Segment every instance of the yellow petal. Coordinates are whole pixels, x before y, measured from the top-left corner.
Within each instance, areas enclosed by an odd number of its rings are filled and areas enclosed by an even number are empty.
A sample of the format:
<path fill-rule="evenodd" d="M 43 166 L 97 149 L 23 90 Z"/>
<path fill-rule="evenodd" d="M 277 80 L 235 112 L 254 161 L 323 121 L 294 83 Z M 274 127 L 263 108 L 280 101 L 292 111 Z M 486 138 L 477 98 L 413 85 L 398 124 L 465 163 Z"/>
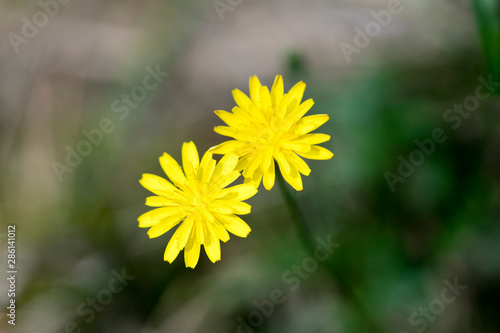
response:
<path fill-rule="evenodd" d="M 235 138 L 237 136 L 238 132 L 234 128 L 226 126 L 218 126 L 214 127 L 214 129 L 215 132 L 221 135 Z"/>
<path fill-rule="evenodd" d="M 177 214 L 165 218 L 159 221 L 159 222 L 149 229 L 148 234 L 150 238 L 155 238 L 160 236 L 167 232 L 181 221 L 184 217 L 183 215 Z"/>
<path fill-rule="evenodd" d="M 176 186 L 181 187 L 185 184 L 186 178 L 179 165 L 169 154 L 165 153 L 160 157 L 160 163 L 164 171 L 169 178 Z"/>
<path fill-rule="evenodd" d="M 226 154 L 217 164 L 210 180 L 211 183 L 214 184 L 218 182 L 220 178 L 232 172 L 236 166 L 238 162 L 238 156 L 233 154 Z"/>
<path fill-rule="evenodd" d="M 249 184 L 241 184 L 228 188 L 224 189 L 218 192 L 216 199 L 227 200 L 241 201 L 246 200 L 251 197 L 255 195 L 258 191 L 255 185 Z"/>
<path fill-rule="evenodd" d="M 291 167 L 289 173 L 283 173 L 284 178 L 294 189 L 298 191 L 302 191 L 303 190 L 303 186 L 301 177 L 298 171 L 293 167 Z"/>
<path fill-rule="evenodd" d="M 325 114 L 318 114 L 320 115 L 316 115 L 308 116 L 303 118 L 299 121 L 297 123 L 295 132 L 300 135 L 302 135 L 310 132 L 316 129 L 325 123 L 329 118 L 329 116 Z"/>
<path fill-rule="evenodd" d="M 177 190 L 177 188 L 164 178 L 151 174 L 145 173 L 139 181 L 143 187 L 156 194 L 160 195 Z"/>
<path fill-rule="evenodd" d="M 213 232 L 210 227 L 205 225 L 205 235 L 207 236 L 204 243 L 205 251 L 210 260 L 214 263 L 220 260 L 221 254 L 220 247 L 220 243 L 218 238 L 216 238 Z"/>
<path fill-rule="evenodd" d="M 215 214 L 216 218 L 220 221 L 227 230 L 233 234 L 240 237 L 246 237 L 250 233 L 251 229 L 242 219 L 235 215 Z"/>
<path fill-rule="evenodd" d="M 262 86 L 260 89 L 259 97 L 260 99 L 260 106 L 263 111 L 266 111 L 271 109 L 271 98 L 270 93 L 267 86 Z"/>
<path fill-rule="evenodd" d="M 263 173 L 263 184 L 266 189 L 267 190 L 271 190 L 274 185 L 275 179 L 275 164 L 274 162 L 269 165 L 269 166 Z"/>
<path fill-rule="evenodd" d="M 244 109 L 240 107 L 236 106 L 231 110 L 236 117 L 241 120 L 242 123 L 250 123 L 252 120 L 252 118 L 249 112 L 248 113 L 248 109 Z M 248 108 L 252 106 L 253 106 L 253 102 L 248 105 Z"/>
<path fill-rule="evenodd" d="M 182 159 L 185 176 L 189 179 L 193 179 L 195 178 L 199 168 L 199 156 L 195 145 L 192 141 L 183 144 L 182 149 Z"/>
<path fill-rule="evenodd" d="M 281 75 L 277 75 L 273 84 L 271 91 L 271 101 L 273 106 L 278 106 L 280 103 L 284 93 L 283 80 Z"/>
<path fill-rule="evenodd" d="M 289 102 L 287 108 L 286 114 L 289 115 L 296 113 L 297 109 L 301 102 L 305 89 L 306 86 L 304 82 L 300 81 L 292 87 L 287 95 L 289 95 Z"/>
<path fill-rule="evenodd" d="M 279 167 L 282 173 L 289 173 L 291 168 L 288 162 L 282 152 L 276 150 L 274 153 L 274 156 L 279 165 Z"/>
<path fill-rule="evenodd" d="M 262 153 L 257 153 L 256 155 L 255 153 L 253 158 L 249 159 L 248 163 L 243 171 L 243 176 L 246 178 L 252 177 L 252 176 L 255 172 L 261 166 L 262 158 Z"/>
<path fill-rule="evenodd" d="M 318 133 L 313 133 L 315 134 L 306 134 L 301 136 L 293 141 L 293 142 L 300 143 L 305 143 L 311 145 L 323 143 L 330 140 L 330 135 Z"/>
<path fill-rule="evenodd" d="M 262 154 L 262 166 L 261 164 L 262 170 L 266 170 L 269 169 L 270 164 L 273 162 L 273 154 L 274 150 L 272 146 L 269 146 L 265 148 Z"/>
<path fill-rule="evenodd" d="M 298 99 L 300 103 L 301 99 L 302 100 L 306 85 L 303 81 L 301 81 L 297 83 L 289 90 L 288 95 L 290 96 L 290 100 Z"/>
<path fill-rule="evenodd" d="M 227 211 L 223 209 L 229 208 L 230 209 L 230 213 L 241 215 L 249 214 L 251 211 L 251 206 L 247 203 L 230 200 L 219 200 L 221 199 L 213 201 L 212 205 L 210 205 L 210 211 L 213 211 L 213 209 L 217 211 L 217 209 L 219 213 L 225 212 Z"/>
<path fill-rule="evenodd" d="M 251 76 L 249 80 L 249 86 L 250 96 L 251 100 L 255 103 L 260 101 L 260 89 L 262 86 L 257 76 Z"/>
<path fill-rule="evenodd" d="M 188 241 L 184 250 L 185 265 L 189 268 L 195 268 L 198 262 L 200 254 L 200 243 L 197 243 L 194 237 L 191 237 Z"/>
<path fill-rule="evenodd" d="M 217 181 L 210 185 L 209 190 L 211 193 L 218 191 L 223 188 L 224 188 L 232 183 L 242 175 L 238 171 L 234 171 L 229 174 L 224 176 L 221 176 Z"/>
<path fill-rule="evenodd" d="M 177 245 L 179 249 L 183 249 L 185 246 L 191 234 L 192 229 L 195 219 L 196 218 L 192 215 L 191 215 L 187 217 L 177 229 L 173 236 L 173 238 L 177 238 L 178 242 L 177 241 Z"/>
<path fill-rule="evenodd" d="M 296 121 L 297 121 L 305 115 L 311 108 L 314 104 L 314 102 L 312 99 L 308 99 L 299 105 L 295 110 L 295 111 L 290 114 L 290 117 L 293 117 L 295 122 Z"/>
<path fill-rule="evenodd" d="M 159 221 L 166 217 L 173 215 L 182 211 L 180 207 L 165 207 L 151 210 L 141 215 L 138 219 L 139 223 L 139 227 L 151 227 Z"/>
<path fill-rule="evenodd" d="M 242 119 L 234 114 L 223 110 L 217 110 L 213 112 L 215 112 L 219 118 L 221 118 L 228 126 L 232 127 L 236 127 L 240 124 L 242 123 Z"/>
<path fill-rule="evenodd" d="M 204 234 L 202 225 L 203 221 L 203 219 L 199 216 L 198 216 L 195 221 L 193 229 L 194 229 L 195 233 L 195 239 L 198 244 L 203 244 L 204 242 Z"/>
<path fill-rule="evenodd" d="M 327 160 L 333 157 L 333 153 L 326 149 L 322 147 L 318 146 L 312 146 L 310 151 L 306 153 L 298 152 L 296 153 L 299 155 L 305 158 L 319 160 Z"/>
<path fill-rule="evenodd" d="M 146 198 L 146 205 L 152 207 L 159 207 L 172 205 L 176 204 L 176 201 L 166 198 L 162 196 L 150 196 Z"/>
<path fill-rule="evenodd" d="M 283 148 L 295 151 L 306 152 L 307 152 L 311 149 L 311 145 L 306 143 L 303 143 L 295 141 L 288 141 L 284 143 L 283 144 Z"/>
<path fill-rule="evenodd" d="M 246 176 L 244 183 L 245 184 L 251 184 L 257 187 L 259 186 L 262 179 L 262 173 L 261 168 L 258 168 L 254 173 L 254 174 L 247 178 Z"/>
<path fill-rule="evenodd" d="M 276 114 L 278 118 L 283 119 L 285 119 L 284 118 L 286 114 L 290 99 L 290 96 L 287 94 L 285 94 L 281 100 L 281 101 L 276 107 Z"/>
<path fill-rule="evenodd" d="M 295 168 L 301 173 L 307 176 L 310 174 L 311 170 L 308 166 L 307 163 L 293 152 L 287 152 L 285 155 L 287 160 L 291 165 L 294 169 Z"/>
<path fill-rule="evenodd" d="M 160 220 L 156 219 L 153 219 L 151 218 L 153 210 L 151 210 L 139 216 L 138 219 L 139 224 L 138 225 L 139 227 L 144 228 L 150 227 L 157 223 Z"/>
<path fill-rule="evenodd" d="M 267 108 L 262 107 L 260 104 L 256 105 L 254 104 L 249 106 L 248 111 L 252 118 L 251 122 L 261 124 L 266 124 L 267 122 L 267 118 L 266 114 Z M 247 124 L 248 129 L 252 132 L 256 129 L 252 128 L 248 125 Z"/>
<path fill-rule="evenodd" d="M 197 176 L 198 176 L 199 181 L 203 183 L 207 183 L 211 176 L 215 168 L 216 162 L 212 157 L 213 156 L 211 152 L 206 152 L 204 155 L 200 164 L 200 168 Z"/>
<path fill-rule="evenodd" d="M 232 93 L 233 97 L 238 106 L 243 109 L 248 109 L 248 108 L 252 103 L 252 102 L 248 96 L 244 94 L 241 90 L 237 89 L 236 89 L 232 91 Z"/>
<path fill-rule="evenodd" d="M 151 214 L 152 219 L 156 219 L 159 220 L 169 216 L 171 216 L 177 213 L 181 214 L 185 212 L 184 208 L 180 206 L 173 206 L 171 207 L 165 207 L 152 210 L 152 216 Z"/>
<path fill-rule="evenodd" d="M 208 208 L 212 214 L 232 214 L 233 210 L 230 207 L 221 205 L 214 204 Z"/>
<path fill-rule="evenodd" d="M 224 242 L 227 242 L 229 239 L 230 238 L 228 232 L 227 234 L 227 230 L 223 227 L 219 221 L 214 220 L 214 222 L 209 223 L 210 226 L 216 237 Z"/>
<path fill-rule="evenodd" d="M 172 238 L 169 242 L 166 248 L 164 255 L 164 260 L 170 262 L 168 263 L 172 263 L 178 255 L 180 251 L 177 245 L 177 239 Z"/>

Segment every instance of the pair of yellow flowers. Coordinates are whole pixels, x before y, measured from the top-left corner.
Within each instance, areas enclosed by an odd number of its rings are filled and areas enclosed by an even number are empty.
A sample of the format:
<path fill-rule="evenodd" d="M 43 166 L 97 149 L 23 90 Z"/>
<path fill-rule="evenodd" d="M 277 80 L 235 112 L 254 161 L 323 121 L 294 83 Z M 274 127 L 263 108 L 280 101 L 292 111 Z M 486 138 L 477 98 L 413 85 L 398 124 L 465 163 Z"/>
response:
<path fill-rule="evenodd" d="M 301 103 L 306 85 L 302 82 L 297 83 L 285 95 L 282 76 L 278 74 L 270 91 L 267 86 L 262 86 L 256 76 L 251 77 L 249 82 L 250 98 L 237 88 L 232 93 L 237 106 L 232 109 L 232 113 L 220 110 L 214 112 L 229 126 L 216 126 L 215 132 L 233 139 L 211 148 L 205 153 L 200 161 L 197 149 L 193 142 L 184 143 L 182 147 L 182 167 L 166 152 L 160 158 L 160 164 L 170 181 L 152 174 L 143 174 L 140 184 L 156 195 L 147 198 L 146 205 L 156 208 L 138 217 L 139 227 L 150 228 L 148 234 L 151 239 L 162 235 L 180 223 L 168 244 L 163 259 L 171 263 L 183 248 L 186 267 L 194 268 L 198 262 L 202 243 L 211 262 L 221 260 L 220 241 L 226 242 L 230 238 L 228 232 L 240 237 L 246 237 L 252 229 L 237 215 L 250 214 L 251 206 L 243 201 L 256 194 L 261 181 L 268 191 L 275 185 L 275 160 L 285 180 L 298 192 L 303 189 L 300 173 L 307 176 L 311 170 L 301 157 L 319 160 L 328 160 L 334 155 L 325 148 L 315 145 L 328 141 L 331 136 L 324 134 L 307 134 L 323 124 L 329 119 L 328 115 L 315 115 L 303 117 L 314 104 L 311 98 Z M 243 172 L 244 184 L 229 187 Z M 224 155 L 218 163 L 212 158 L 214 153 Z"/>

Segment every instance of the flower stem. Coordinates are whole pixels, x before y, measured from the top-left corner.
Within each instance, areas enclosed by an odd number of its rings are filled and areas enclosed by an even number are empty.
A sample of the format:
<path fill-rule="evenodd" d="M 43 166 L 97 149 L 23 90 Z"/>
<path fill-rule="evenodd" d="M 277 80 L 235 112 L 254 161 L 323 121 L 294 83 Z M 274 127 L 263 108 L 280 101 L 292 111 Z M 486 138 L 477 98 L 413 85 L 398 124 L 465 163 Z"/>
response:
<path fill-rule="evenodd" d="M 313 235 L 307 225 L 300 209 L 296 201 L 289 190 L 277 164 L 275 167 L 277 179 L 280 189 L 297 231 L 298 236 L 303 246 L 308 253 L 313 253 L 317 246 L 315 243 Z M 379 327 L 373 319 L 363 303 L 361 293 L 348 281 L 339 274 L 335 266 L 329 260 L 326 261 L 328 270 L 334 277 L 343 295 L 349 299 L 352 305 L 356 308 L 358 313 L 372 332 L 381 332 Z"/>

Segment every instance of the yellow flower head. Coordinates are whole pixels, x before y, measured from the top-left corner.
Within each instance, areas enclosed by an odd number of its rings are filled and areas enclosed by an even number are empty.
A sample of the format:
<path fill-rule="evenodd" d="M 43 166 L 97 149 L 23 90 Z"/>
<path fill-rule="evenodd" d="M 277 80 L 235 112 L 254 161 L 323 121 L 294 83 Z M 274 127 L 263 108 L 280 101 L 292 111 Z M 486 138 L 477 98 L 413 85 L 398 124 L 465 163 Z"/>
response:
<path fill-rule="evenodd" d="M 160 158 L 160 164 L 170 181 L 152 174 L 143 174 L 140 183 L 147 189 L 156 195 L 147 198 L 146 205 L 153 207 L 161 207 L 150 211 L 138 217 L 139 227 L 149 228 L 148 234 L 150 238 L 159 237 L 181 222 L 168 244 L 163 259 L 171 263 L 183 248 L 186 267 L 194 268 L 198 262 L 200 251 L 200 245 L 203 244 L 208 257 L 213 262 L 219 261 L 221 256 L 219 239 L 225 242 L 230 239 L 228 231 L 240 237 L 246 237 L 251 230 L 249 226 L 235 214 L 241 215 L 250 213 L 252 207 L 246 203 L 242 202 L 257 193 L 255 185 L 245 184 L 224 188 L 240 177 L 240 172 L 235 170 L 238 160 L 238 156 L 229 154 L 225 156 L 217 163 L 212 157 L 212 153 L 206 152 L 200 163 L 196 147 L 193 142 L 183 144 L 182 153 L 183 170 L 171 156 L 165 153 Z"/>
<path fill-rule="evenodd" d="M 262 86 L 256 76 L 250 77 L 250 97 L 246 96 L 243 92 L 237 89 L 232 91 L 237 106 L 232 109 L 232 113 L 221 110 L 214 111 L 228 126 L 215 126 L 215 131 L 222 135 L 234 138 L 210 149 L 211 152 L 221 154 L 237 154 L 240 158 L 237 169 L 242 170 L 246 183 L 250 182 L 259 185 L 262 178 L 265 189 L 269 190 L 274 186 L 275 178 L 275 159 L 285 179 L 296 191 L 301 191 L 303 187 L 300 173 L 308 176 L 311 170 L 301 157 L 319 160 L 329 160 L 333 155 L 328 149 L 315 145 L 328 141 L 331 136 L 324 134 L 308 134 L 326 122 L 330 118 L 326 114 L 303 117 L 314 104 L 311 98 L 301 103 L 306 85 L 302 81 L 293 86 L 288 93 L 284 93 L 283 81 L 282 76 L 278 74 L 270 92 L 267 86 Z"/>

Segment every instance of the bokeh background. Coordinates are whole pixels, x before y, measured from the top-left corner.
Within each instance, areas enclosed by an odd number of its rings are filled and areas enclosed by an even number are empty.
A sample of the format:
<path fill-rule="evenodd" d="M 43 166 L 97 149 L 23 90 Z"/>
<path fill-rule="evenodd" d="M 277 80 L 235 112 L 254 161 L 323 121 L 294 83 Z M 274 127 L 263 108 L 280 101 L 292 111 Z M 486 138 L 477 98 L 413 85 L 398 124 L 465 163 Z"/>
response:
<path fill-rule="evenodd" d="M 354 45 L 357 27 L 363 30 L 375 17 L 369 12 L 387 10 L 388 1 L 293 1 L 161 1 L 157 0 L 85 1 L 1 1 L 0 6 L 0 212 L 1 308 L 4 315 L 7 303 L 7 225 L 16 225 L 17 255 L 16 326 L 8 325 L 6 315 L 0 317 L 1 332 L 67 332 L 277 332 L 440 332 L 500 332 L 500 156 L 500 111 L 498 95 L 492 94 L 464 116 L 456 113 L 453 121 L 444 119 L 447 110 L 472 99 L 483 78 L 500 81 L 500 13 L 498 0 L 401 1 L 401 10 L 358 52 L 345 58 L 340 44 Z M 304 191 L 294 194 L 312 239 L 320 238 L 338 245 L 316 268 L 308 258 L 313 255 L 277 187 L 269 192 L 263 189 L 251 199 L 252 213 L 244 218 L 253 230 L 246 239 L 234 237 L 222 246 L 222 260 L 213 265 L 203 252 L 195 270 L 185 268 L 182 253 L 172 265 L 163 261 L 163 252 L 172 233 L 150 240 L 145 230 L 137 228 L 137 217 L 149 209 L 144 204 L 148 192 L 137 183 L 142 173 L 163 174 L 157 159 L 165 151 L 179 160 L 182 142 L 193 140 L 201 152 L 225 140 L 212 129 L 222 123 L 212 110 L 233 108 L 232 88 L 248 92 L 248 77 L 257 74 L 263 84 L 271 85 L 276 74 L 284 75 L 286 91 L 300 79 L 307 83 L 305 97 L 316 101 L 309 114 L 327 113 L 331 118 L 319 131 L 333 136 L 325 146 L 336 154 L 330 161 L 310 161 L 311 176 L 304 178 Z M 447 138 L 391 190 L 386 172 L 397 174 L 400 161 L 419 149 L 414 140 L 431 139 L 433 130 L 441 128 Z M 81 160 L 73 157 L 74 168 L 66 164 L 68 149 L 74 149 L 104 122 L 107 131 Z M 140 101 L 125 103 L 121 99 L 140 89 L 147 74 L 158 69 L 160 83 Z M 455 283 L 465 286 L 449 304 L 442 301 L 443 291 Z M 109 282 L 124 272 L 128 276 L 119 292 L 110 293 Z M 46 3 L 53 17 L 39 15 Z M 280 304 L 268 304 L 278 292 Z M 40 27 L 26 27 L 34 18 Z"/>

